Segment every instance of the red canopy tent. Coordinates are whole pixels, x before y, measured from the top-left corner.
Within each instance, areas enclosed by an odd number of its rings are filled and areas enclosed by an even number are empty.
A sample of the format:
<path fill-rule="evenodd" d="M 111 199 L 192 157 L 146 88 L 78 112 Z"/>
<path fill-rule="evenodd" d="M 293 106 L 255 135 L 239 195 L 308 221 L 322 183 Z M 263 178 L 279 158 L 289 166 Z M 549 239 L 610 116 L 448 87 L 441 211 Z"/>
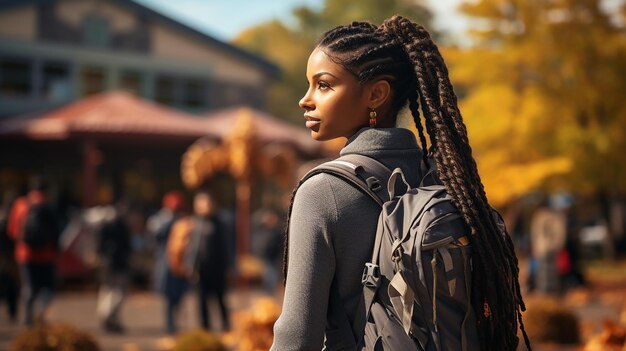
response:
<path fill-rule="evenodd" d="M 92 96 L 52 110 L 37 114 L 17 117 L 0 122 L 0 136 L 21 136 L 30 139 L 65 139 L 78 136 L 93 136 L 120 135 L 159 137 L 173 137 L 194 140 L 202 136 L 206 136 L 212 134 L 205 129 L 208 122 L 193 115 L 145 100 L 123 92 L 109 92 Z"/>
<path fill-rule="evenodd" d="M 230 108 L 197 116 L 177 110 L 121 92 L 108 92 L 89 97 L 48 111 L 25 116 L 19 116 L 0 122 L 0 145 L 5 144 L 0 154 L 3 166 L 24 164 L 21 160 L 28 159 L 31 164 L 40 162 L 44 167 L 57 158 L 67 158 L 76 153 L 76 144 L 80 145 L 84 176 L 83 204 L 87 206 L 94 204 L 94 189 L 97 176 L 96 172 L 103 157 L 116 158 L 130 157 L 145 149 L 151 149 L 149 160 L 167 162 L 172 167 L 179 168 L 181 155 L 188 146 L 201 137 L 212 139 L 219 143 L 227 138 L 235 126 L 238 119 L 243 113 L 252 117 L 256 134 L 263 143 L 289 144 L 304 160 L 322 156 L 324 151 L 320 144 L 312 140 L 306 130 L 288 124 L 263 112 L 242 107 Z M 36 145 L 46 145 L 30 153 L 25 149 L 32 149 Z M 49 155 L 59 147 L 61 151 Z M 69 144 L 73 147 L 60 147 Z"/>
<path fill-rule="evenodd" d="M 17 157 L 42 162 L 43 168 L 56 158 L 71 157 L 69 153 L 75 153 L 77 142 L 82 149 L 83 179 L 84 184 L 83 203 L 87 207 L 93 204 L 98 165 L 104 156 L 115 158 L 122 158 L 126 155 L 137 155 L 143 149 L 159 150 L 168 147 L 175 151 L 165 153 L 169 162 L 175 162 L 174 166 L 178 167 L 179 162 L 174 155 L 180 155 L 187 146 L 200 137 L 220 138 L 208 130 L 207 121 L 189 114 L 138 98 L 130 94 L 119 92 L 110 92 L 92 96 L 49 111 L 31 115 L 17 117 L 0 122 L 0 137 L 12 150 L 5 150 L 0 156 L 9 167 Z M 64 151 L 43 158 L 39 156 L 70 142 L 74 147 L 61 147 Z M 27 150 L 32 148 L 35 144 L 51 146 L 28 154 Z M 27 144 L 26 148 L 11 148 L 12 144 Z M 159 155 L 160 151 L 151 151 L 150 155 Z"/>

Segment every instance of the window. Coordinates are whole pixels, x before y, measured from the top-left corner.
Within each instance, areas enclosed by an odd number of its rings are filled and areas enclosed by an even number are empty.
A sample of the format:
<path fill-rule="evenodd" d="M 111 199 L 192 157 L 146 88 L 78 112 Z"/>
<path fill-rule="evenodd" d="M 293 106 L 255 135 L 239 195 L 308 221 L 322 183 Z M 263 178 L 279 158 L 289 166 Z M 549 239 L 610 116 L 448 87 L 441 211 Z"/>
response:
<path fill-rule="evenodd" d="M 207 98 L 206 87 L 203 81 L 199 81 L 192 80 L 184 82 L 184 89 L 183 104 L 188 107 L 195 108 L 201 108 L 206 106 L 206 96 Z"/>
<path fill-rule="evenodd" d="M 173 78 L 167 77 L 159 77 L 156 79 L 155 96 L 155 100 L 160 103 L 165 104 L 170 106 L 175 104 L 175 83 Z"/>
<path fill-rule="evenodd" d="M 126 71 L 121 74 L 119 89 L 129 92 L 137 96 L 141 96 L 142 95 L 144 79 L 143 75 L 140 72 Z"/>
<path fill-rule="evenodd" d="M 81 69 L 80 76 L 80 96 L 86 96 L 101 92 L 105 90 L 105 74 L 103 68 L 91 67 L 86 67 Z"/>
<path fill-rule="evenodd" d="M 84 44 L 88 46 L 104 48 L 109 46 L 111 37 L 109 20 L 98 13 L 94 13 L 87 15 L 83 23 L 82 30 L 82 39 Z"/>
<path fill-rule="evenodd" d="M 33 89 L 32 68 L 33 63 L 27 59 L 19 58 L 0 58 L 0 94 L 10 96 L 26 96 L 30 95 Z"/>
<path fill-rule="evenodd" d="M 71 87 L 69 65 L 61 62 L 44 62 L 42 69 L 42 88 L 41 93 L 43 98 L 52 101 L 68 101 L 71 97 Z"/>

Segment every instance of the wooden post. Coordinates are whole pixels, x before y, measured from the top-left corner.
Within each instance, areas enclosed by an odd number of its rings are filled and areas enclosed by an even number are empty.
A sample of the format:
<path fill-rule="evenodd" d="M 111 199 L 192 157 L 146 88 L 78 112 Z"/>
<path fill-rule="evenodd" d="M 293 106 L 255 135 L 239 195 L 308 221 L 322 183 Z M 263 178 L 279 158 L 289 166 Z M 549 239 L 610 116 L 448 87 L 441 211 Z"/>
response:
<path fill-rule="evenodd" d="M 250 213 L 251 191 L 250 179 L 239 179 L 236 184 L 236 237 L 237 257 L 242 257 L 249 254 L 250 238 L 249 234 L 250 230 Z"/>
<path fill-rule="evenodd" d="M 98 165 L 100 156 L 94 141 L 90 140 L 85 140 L 83 147 L 83 183 L 84 187 L 83 192 L 83 207 L 90 207 L 94 205 L 97 180 L 97 165 Z"/>

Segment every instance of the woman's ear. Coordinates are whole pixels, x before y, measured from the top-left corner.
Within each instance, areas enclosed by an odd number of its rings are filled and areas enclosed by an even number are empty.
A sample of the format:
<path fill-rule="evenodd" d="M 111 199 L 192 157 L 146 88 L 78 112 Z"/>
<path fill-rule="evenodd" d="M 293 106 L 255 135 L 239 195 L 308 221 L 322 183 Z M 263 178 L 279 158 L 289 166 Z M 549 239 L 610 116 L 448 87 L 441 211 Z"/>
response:
<path fill-rule="evenodd" d="M 368 106 L 372 109 L 376 109 L 383 105 L 390 97 L 391 93 L 391 89 L 390 85 L 388 81 L 384 79 L 380 79 L 372 83 L 369 88 L 369 97 Z"/>

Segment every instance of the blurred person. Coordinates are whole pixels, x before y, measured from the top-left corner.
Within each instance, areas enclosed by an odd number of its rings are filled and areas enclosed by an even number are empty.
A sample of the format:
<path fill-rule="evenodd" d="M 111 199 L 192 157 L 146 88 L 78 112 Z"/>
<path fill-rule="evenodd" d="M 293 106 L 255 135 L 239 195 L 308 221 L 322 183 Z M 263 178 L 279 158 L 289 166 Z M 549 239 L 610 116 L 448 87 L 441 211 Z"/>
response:
<path fill-rule="evenodd" d="M 17 263 L 15 259 L 15 243 L 8 233 L 8 220 L 10 208 L 16 197 L 16 193 L 10 192 L 4 193 L 2 205 L 0 207 L 0 300 L 6 300 L 9 318 L 12 323 L 16 323 L 18 308 L 19 278 L 19 272 Z"/>
<path fill-rule="evenodd" d="M 226 289 L 226 273 L 228 266 L 228 248 L 223 227 L 216 214 L 217 208 L 212 196 L 208 191 L 200 190 L 195 195 L 193 201 L 193 215 L 177 221 L 174 225 L 167 248 L 168 260 L 172 272 L 179 277 L 190 277 L 196 285 L 198 297 L 200 322 L 203 328 L 209 330 L 211 327 L 208 304 L 208 298 L 214 297 L 219 305 L 222 324 L 222 330 L 230 330 L 230 321 L 229 312 L 224 297 Z"/>
<path fill-rule="evenodd" d="M 180 217 L 183 203 L 182 195 L 176 191 L 170 191 L 163 196 L 161 209 L 147 219 L 146 228 L 148 232 L 152 237 L 155 247 L 155 260 L 154 275 L 153 279 L 155 291 L 159 292 L 163 292 L 163 287 L 165 276 L 167 272 L 167 264 L 165 254 L 167 242 L 173 223 Z"/>
<path fill-rule="evenodd" d="M 164 195 L 162 203 L 162 208 L 156 213 L 148 218 L 147 225 L 147 229 L 152 236 L 156 245 L 154 276 L 154 287 L 157 292 L 163 295 L 166 302 L 165 315 L 166 329 L 169 334 L 173 334 L 176 332 L 175 321 L 175 313 L 182 297 L 187 289 L 187 279 L 178 277 L 172 274 L 168 267 L 166 253 L 167 244 L 173 224 L 178 220 L 182 213 L 183 205 L 183 197 L 178 191 L 170 191 Z"/>
<path fill-rule="evenodd" d="M 364 155 L 376 159 L 390 169 L 401 168 L 409 188 L 417 188 L 429 168 L 434 171 L 462 216 L 470 236 L 473 263 L 471 293 L 467 300 L 466 319 L 453 333 L 464 340 L 465 349 L 514 350 L 518 343 L 518 321 L 523 303 L 519 290 L 517 261 L 510 238 L 505 235 L 486 198 L 444 59 L 425 28 L 401 16 L 392 16 L 379 26 L 366 22 L 355 22 L 332 29 L 325 33 L 309 57 L 306 72 L 309 88 L 299 102 L 313 139 L 323 141 L 345 137 L 348 141 L 339 155 Z M 361 279 L 365 264 L 371 258 L 381 207 L 366 194 L 342 179 L 326 173 L 319 173 L 302 182 L 292 197 L 289 213 L 288 239 L 285 258 L 286 285 L 282 312 L 274 327 L 274 350 L 357 349 L 363 339 L 362 325 L 350 325 L 360 316 L 369 312 L 363 302 L 364 289 Z M 417 340 L 430 350 L 441 341 L 434 339 L 432 321 L 436 333 L 437 323 L 427 310 L 413 309 L 423 313 L 408 321 L 424 323 L 410 329 L 411 337 L 402 336 L 414 346 Z M 413 132 L 396 126 L 399 116 L 411 116 L 418 132 L 420 147 Z M 379 304 L 378 317 L 389 323 L 368 329 L 392 329 L 398 325 Z M 370 334 L 368 341 L 382 349 L 387 341 L 382 335 L 377 338 Z M 441 311 L 438 319 L 442 326 L 449 317 Z M 399 339 L 404 330 L 391 337 Z"/>
<path fill-rule="evenodd" d="M 586 285 L 586 280 L 583 271 L 580 246 L 581 246 L 579 233 L 580 227 L 577 216 L 575 215 L 573 206 L 573 199 L 569 198 L 562 210 L 566 219 L 566 238 L 564 246 L 557 255 L 557 266 L 561 280 L 561 292 L 565 292 L 569 289 Z"/>
<path fill-rule="evenodd" d="M 200 319 L 204 329 L 210 329 L 210 322 L 207 298 L 215 297 L 219 306 L 222 325 L 222 330 L 230 330 L 229 312 L 224 297 L 226 289 L 226 274 L 229 260 L 227 240 L 224 227 L 217 216 L 217 207 L 212 195 L 207 191 L 198 191 L 194 198 L 193 232 L 199 236 L 196 264 L 198 277 L 197 281 L 198 297 L 200 305 Z"/>
<path fill-rule="evenodd" d="M 105 214 L 97 232 L 97 250 L 100 268 L 100 287 L 98 293 L 97 313 L 104 330 L 113 333 L 124 333 L 124 328 L 120 321 L 119 314 L 125 298 L 130 280 L 130 262 L 132 251 L 131 237 L 132 233 L 126 217 L 128 210 L 128 205 L 123 200 L 114 205 L 109 205 L 101 209 Z"/>
<path fill-rule="evenodd" d="M 565 260 L 565 256 L 562 253 L 565 246 L 567 235 L 567 218 L 564 212 L 550 206 L 550 202 L 545 202 L 538 207 L 532 216 L 530 226 L 530 239 L 531 251 L 534 262 L 533 272 L 534 282 L 533 286 L 538 292 L 546 294 L 555 294 L 561 291 L 561 281 L 559 273 L 559 254 L 561 260 Z M 565 262 L 560 264 L 564 266 Z"/>
<path fill-rule="evenodd" d="M 151 239 L 148 235 L 146 228 L 147 221 L 147 217 L 144 212 L 141 205 L 135 205 L 130 207 L 128 213 L 125 217 L 131 231 L 131 252 L 132 252 L 130 265 L 131 269 L 130 277 L 133 284 L 142 288 L 150 288 L 152 273 L 154 268 L 153 255 L 153 248 L 151 245 Z"/>
<path fill-rule="evenodd" d="M 29 326 L 37 322 L 43 322 L 45 314 L 54 294 L 56 282 L 56 262 L 59 254 L 58 241 L 61 232 L 56 211 L 48 201 L 47 194 L 47 184 L 40 179 L 36 179 L 31 182 L 30 191 L 23 197 L 16 199 L 11 208 L 7 228 L 9 236 L 16 242 L 15 257 L 20 267 L 20 274 L 23 285 L 24 307 L 24 323 Z"/>
<path fill-rule="evenodd" d="M 215 215 L 220 224 L 222 235 L 226 243 L 227 261 L 228 259 L 227 268 L 227 273 L 230 272 L 234 273 L 237 269 L 236 254 L 236 211 L 233 205 L 230 207 L 220 207 L 217 211 Z M 215 199 L 218 203 L 222 203 L 219 199 Z"/>
<path fill-rule="evenodd" d="M 255 227 L 252 233 L 252 253 L 263 260 L 265 269 L 263 280 L 264 289 L 269 293 L 273 293 L 278 281 L 278 276 L 280 261 L 283 251 L 283 240 L 282 230 L 277 212 L 272 209 L 261 209 L 254 214 L 255 223 Z"/>

